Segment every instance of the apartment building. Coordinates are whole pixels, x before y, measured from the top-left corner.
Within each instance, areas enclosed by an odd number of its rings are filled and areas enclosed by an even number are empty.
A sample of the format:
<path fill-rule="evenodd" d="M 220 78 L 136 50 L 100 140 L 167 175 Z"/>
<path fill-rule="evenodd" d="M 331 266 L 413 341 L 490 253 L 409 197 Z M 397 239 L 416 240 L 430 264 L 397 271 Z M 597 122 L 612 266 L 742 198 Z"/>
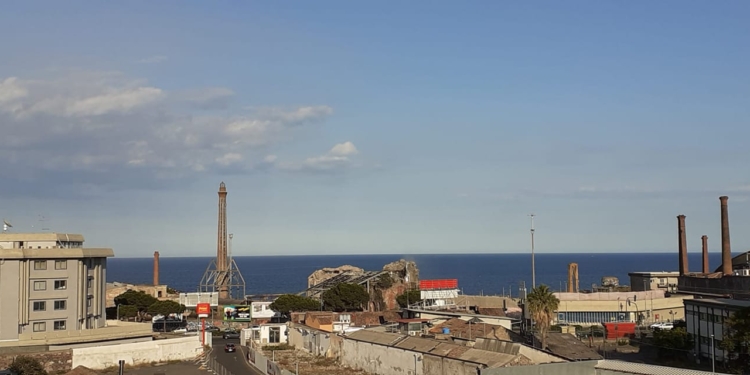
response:
<path fill-rule="evenodd" d="M 107 258 L 114 256 L 113 250 L 108 248 L 83 248 L 84 238 L 79 234 L 41 233 L 14 233 L 2 232 L 0 236 L 0 318 L 0 346 L 21 345 L 28 341 L 51 343 L 82 336 L 92 336 L 82 332 L 106 327 L 105 303 Z"/>
<path fill-rule="evenodd" d="M 741 309 L 750 307 L 750 301 L 729 299 L 692 299 L 694 300 L 684 300 L 687 332 L 694 336 L 694 353 L 698 361 L 711 361 L 713 357 L 718 362 L 725 361 L 727 354 L 720 346 L 723 339 L 726 321 L 733 313 Z"/>

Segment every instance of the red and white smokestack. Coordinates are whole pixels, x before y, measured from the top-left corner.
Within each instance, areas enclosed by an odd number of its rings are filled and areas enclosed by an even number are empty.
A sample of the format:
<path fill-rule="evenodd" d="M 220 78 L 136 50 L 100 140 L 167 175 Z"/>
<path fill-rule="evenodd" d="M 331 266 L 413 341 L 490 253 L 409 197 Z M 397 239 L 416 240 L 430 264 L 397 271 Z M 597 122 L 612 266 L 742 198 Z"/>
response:
<path fill-rule="evenodd" d="M 158 251 L 155 251 L 154 254 L 153 275 L 153 285 L 158 287 L 159 283 L 159 257 L 160 255 Z"/>
<path fill-rule="evenodd" d="M 727 206 L 728 196 L 720 196 L 721 212 L 721 224 L 722 258 L 722 271 L 724 275 L 732 275 L 733 271 L 729 229 L 728 208 Z"/>
<path fill-rule="evenodd" d="M 688 271 L 688 264 L 687 249 L 686 238 L 685 221 L 686 215 L 677 215 L 678 223 L 678 240 L 679 262 L 679 275 L 685 275 Z"/>
<path fill-rule="evenodd" d="M 708 247 L 708 236 L 704 235 L 701 237 L 702 243 L 702 273 L 706 274 L 710 272 L 709 269 Z"/>

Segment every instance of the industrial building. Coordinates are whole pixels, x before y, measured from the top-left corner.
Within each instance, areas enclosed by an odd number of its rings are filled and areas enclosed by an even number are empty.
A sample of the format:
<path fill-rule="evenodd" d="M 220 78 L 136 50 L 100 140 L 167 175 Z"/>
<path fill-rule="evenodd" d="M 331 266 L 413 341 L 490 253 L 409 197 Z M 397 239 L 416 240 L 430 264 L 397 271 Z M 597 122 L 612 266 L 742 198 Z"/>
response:
<path fill-rule="evenodd" d="M 696 300 L 685 300 L 685 309 L 687 328 L 688 333 L 694 336 L 694 353 L 698 362 L 711 361 L 712 359 L 711 351 L 713 346 L 714 354 L 713 359 L 719 362 L 723 362 L 726 359 L 727 353 L 721 349 L 720 345 L 723 339 L 723 335 L 726 330 L 725 326 L 727 318 L 740 309 L 750 307 L 750 301 L 727 299 L 694 299 Z"/>
<path fill-rule="evenodd" d="M 674 291 L 677 286 L 680 273 L 676 271 L 662 271 L 660 272 L 632 272 L 628 274 L 630 278 L 630 285 L 631 291 L 652 291 L 650 290 Z"/>
<path fill-rule="evenodd" d="M 84 238 L 81 234 L 43 233 L 10 233 L 6 231 L 0 233 L 0 250 L 3 260 L 0 267 L 0 346 L 43 346 L 141 336 L 145 332 L 121 327 L 107 327 L 105 310 L 107 258 L 114 256 L 113 250 L 108 248 L 83 248 Z"/>

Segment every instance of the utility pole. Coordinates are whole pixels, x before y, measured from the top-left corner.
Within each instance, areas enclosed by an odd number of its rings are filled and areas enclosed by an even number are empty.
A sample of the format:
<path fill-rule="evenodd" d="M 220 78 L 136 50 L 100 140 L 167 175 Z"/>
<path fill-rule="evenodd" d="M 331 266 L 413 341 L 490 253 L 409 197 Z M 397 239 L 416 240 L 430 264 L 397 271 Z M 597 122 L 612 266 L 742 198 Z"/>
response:
<path fill-rule="evenodd" d="M 532 267 L 532 290 L 535 289 L 535 264 L 534 243 L 534 220 L 535 214 L 530 214 L 531 222 L 531 227 L 530 231 L 531 237 L 531 249 L 532 261 L 531 259 Z"/>

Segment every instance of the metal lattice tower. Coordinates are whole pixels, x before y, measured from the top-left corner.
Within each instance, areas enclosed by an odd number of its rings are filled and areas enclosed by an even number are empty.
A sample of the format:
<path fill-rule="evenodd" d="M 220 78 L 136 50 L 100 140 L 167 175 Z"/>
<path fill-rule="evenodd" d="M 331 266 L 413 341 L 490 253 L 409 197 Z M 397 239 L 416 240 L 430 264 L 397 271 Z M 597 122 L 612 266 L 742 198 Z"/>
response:
<path fill-rule="evenodd" d="M 227 223 L 226 202 L 227 190 L 224 182 L 221 182 L 218 193 L 219 197 L 218 212 L 218 222 L 217 255 L 209 264 L 202 278 L 199 288 L 199 292 L 219 292 L 219 299 L 245 299 L 245 281 L 236 263 L 231 255 L 231 241 L 233 238 L 233 234 L 227 235 Z"/>

